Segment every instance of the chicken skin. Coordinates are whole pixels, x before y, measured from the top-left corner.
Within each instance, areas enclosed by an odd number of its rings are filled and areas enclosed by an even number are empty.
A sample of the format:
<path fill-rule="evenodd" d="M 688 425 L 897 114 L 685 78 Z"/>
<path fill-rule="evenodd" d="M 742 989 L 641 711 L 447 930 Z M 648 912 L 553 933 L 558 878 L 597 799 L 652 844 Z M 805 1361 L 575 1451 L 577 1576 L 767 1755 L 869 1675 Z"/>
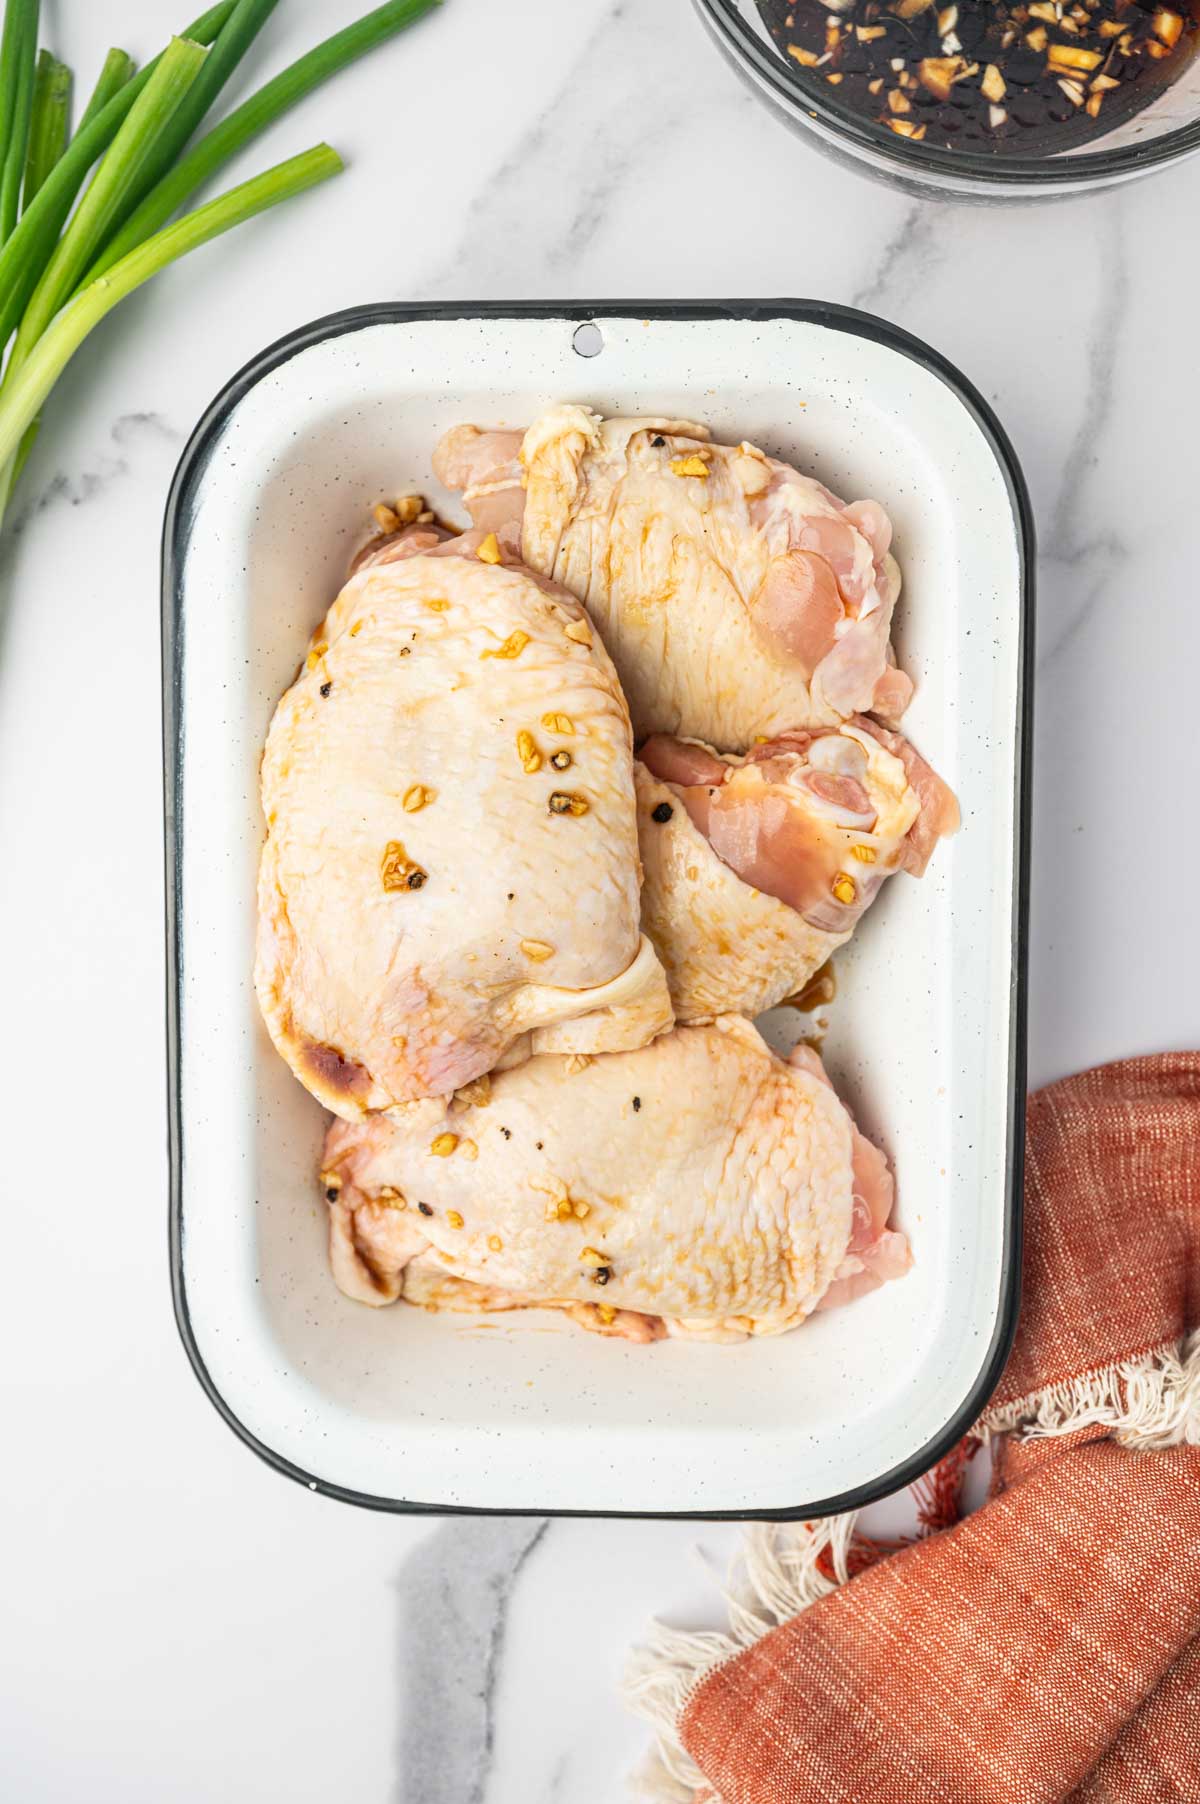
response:
<path fill-rule="evenodd" d="M 895 722 L 911 697 L 912 683 L 895 666 L 890 643 L 891 616 L 901 585 L 887 515 L 874 500 L 846 505 L 821 484 L 749 444 L 715 445 L 703 425 L 664 419 L 604 419 L 585 407 L 564 404 L 537 419 L 524 434 L 459 426 L 442 437 L 434 465 L 445 485 L 460 490 L 477 525 L 519 528 L 522 558 L 584 601 L 619 672 L 638 740 L 650 733 L 677 734 L 736 750 L 799 726 L 831 725 L 867 710 Z"/>
<path fill-rule="evenodd" d="M 887 876 L 900 869 L 921 875 L 939 837 L 955 829 L 959 815 L 953 795 L 907 741 L 862 716 L 833 729 L 795 732 L 757 746 L 745 758 L 721 757 L 697 743 L 657 735 L 646 741 L 636 768 L 639 832 L 644 871 L 643 926 L 666 968 L 676 1019 L 686 1022 L 728 1012 L 755 1015 L 798 991 L 850 935 Z"/>
<path fill-rule="evenodd" d="M 330 1210 L 330 1254 L 335 1280 L 349 1296 L 377 1306 L 397 1299 L 465 1309 L 557 1308 L 595 1331 L 645 1341 L 672 1335 L 725 1341 L 790 1330 L 822 1303 L 907 1269 L 905 1236 L 888 1226 L 893 1186 L 883 1155 L 860 1135 L 809 1048 L 781 1061 L 742 1018 L 726 1017 L 702 1026 L 675 1028 L 642 1049 L 589 1060 L 544 1054 L 494 1076 L 467 1098 L 421 1102 L 355 1123 L 334 1122 L 326 1140 L 321 1180 Z"/>
<path fill-rule="evenodd" d="M 577 602 L 546 578 L 532 576 L 496 538 L 476 532 L 455 539 L 426 527 L 372 543 L 312 640 L 305 664 L 275 711 L 262 763 L 262 802 L 269 830 L 260 868 L 256 988 L 268 1030 L 295 1074 L 328 1108 L 350 1120 L 420 1097 L 447 1095 L 507 1060 L 539 1050 L 581 1053 L 641 1046 L 672 1021 L 663 971 L 639 928 L 639 879 L 629 718 L 613 667 Z"/>

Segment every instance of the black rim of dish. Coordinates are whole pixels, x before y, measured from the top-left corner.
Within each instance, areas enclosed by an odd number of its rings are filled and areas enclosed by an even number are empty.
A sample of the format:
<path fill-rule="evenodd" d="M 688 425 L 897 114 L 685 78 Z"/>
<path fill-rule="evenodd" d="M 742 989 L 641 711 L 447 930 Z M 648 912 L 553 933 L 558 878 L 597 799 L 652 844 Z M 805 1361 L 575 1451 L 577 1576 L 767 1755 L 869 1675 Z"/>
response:
<path fill-rule="evenodd" d="M 909 1485 L 945 1455 L 976 1421 L 998 1381 L 1015 1335 L 1020 1297 L 1026 1062 L 1026 1023 L 1034 626 L 1034 524 L 1023 473 L 1007 436 L 985 399 L 947 359 L 914 336 L 871 314 L 834 304 L 785 299 L 779 301 L 543 303 L 366 304 L 335 313 L 296 329 L 262 351 L 229 380 L 206 410 L 188 440 L 172 481 L 163 527 L 161 611 L 163 696 L 170 1263 L 175 1319 L 191 1365 L 208 1398 L 235 1434 L 268 1465 L 313 1492 L 365 1508 L 394 1513 L 742 1521 L 787 1521 L 819 1517 L 858 1508 Z M 1021 568 L 1015 768 L 1011 1004 L 1004 1236 L 996 1323 L 976 1380 L 943 1429 L 910 1457 L 867 1483 L 830 1497 L 772 1508 L 689 1511 L 611 1510 L 455 1505 L 362 1493 L 311 1474 L 267 1445 L 243 1424 L 217 1388 L 202 1359 L 191 1323 L 183 1261 L 180 995 L 182 982 L 182 769 L 180 586 L 197 491 L 226 422 L 246 394 L 270 372 L 316 344 L 366 327 L 423 320 L 535 318 L 576 323 L 613 317 L 683 321 L 792 319 L 875 341 L 917 362 L 947 385 L 974 418 L 992 449 L 1009 489 Z"/>
<path fill-rule="evenodd" d="M 928 178 L 929 186 L 950 187 L 956 174 L 977 187 L 1087 188 L 1103 181 L 1148 170 L 1175 161 L 1200 146 L 1200 119 L 1143 143 L 1089 154 L 1068 154 L 1042 159 L 944 150 L 908 140 L 864 120 L 833 96 L 805 86 L 792 75 L 774 48 L 755 31 L 738 10 L 738 0 L 694 0 L 697 8 L 727 54 L 761 83 L 798 124 L 811 130 L 816 120 L 831 136 L 891 165 L 899 172 Z"/>

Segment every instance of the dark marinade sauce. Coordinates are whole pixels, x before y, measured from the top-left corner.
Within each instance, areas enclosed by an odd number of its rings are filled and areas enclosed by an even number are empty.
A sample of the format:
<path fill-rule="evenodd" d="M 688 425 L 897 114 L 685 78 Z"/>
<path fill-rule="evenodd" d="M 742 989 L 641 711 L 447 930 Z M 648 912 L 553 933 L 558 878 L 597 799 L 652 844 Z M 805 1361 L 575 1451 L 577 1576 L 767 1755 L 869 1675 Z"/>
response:
<path fill-rule="evenodd" d="M 1012 5 L 999 0 L 763 0 L 756 0 L 765 24 L 799 88 L 832 90 L 840 104 L 904 138 L 948 149 L 1035 155 L 1070 150 L 1108 132 L 1148 104 L 1180 71 L 1197 46 L 1197 21 L 1190 5 L 1142 4 L 1140 0 L 1041 0 Z"/>

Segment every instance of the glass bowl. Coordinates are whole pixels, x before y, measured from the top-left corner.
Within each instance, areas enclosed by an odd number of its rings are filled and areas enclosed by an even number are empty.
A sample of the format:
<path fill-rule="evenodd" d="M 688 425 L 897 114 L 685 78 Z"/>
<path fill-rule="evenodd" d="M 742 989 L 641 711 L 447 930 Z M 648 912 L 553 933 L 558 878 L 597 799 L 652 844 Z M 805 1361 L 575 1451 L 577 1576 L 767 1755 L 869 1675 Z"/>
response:
<path fill-rule="evenodd" d="M 840 163 L 875 175 L 911 193 L 995 202 L 1056 197 L 1094 191 L 1176 163 L 1200 150 L 1200 56 L 1192 56 L 1183 64 L 1178 78 L 1162 89 L 1142 111 L 1070 153 L 980 154 L 943 148 L 896 136 L 840 103 L 832 89 L 823 92 L 803 86 L 770 39 L 754 0 L 693 0 L 714 41 L 746 81 L 791 126 Z"/>

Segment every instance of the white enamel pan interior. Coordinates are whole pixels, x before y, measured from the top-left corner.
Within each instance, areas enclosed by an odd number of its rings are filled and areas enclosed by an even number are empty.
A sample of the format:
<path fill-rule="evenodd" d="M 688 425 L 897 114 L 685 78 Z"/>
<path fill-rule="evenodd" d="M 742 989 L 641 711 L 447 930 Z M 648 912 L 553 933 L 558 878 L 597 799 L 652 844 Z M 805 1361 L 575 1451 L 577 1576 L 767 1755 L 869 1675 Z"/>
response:
<path fill-rule="evenodd" d="M 932 1463 L 971 1421 L 997 1377 L 1015 1323 L 1023 1092 L 1022 1007 L 1032 545 L 1021 475 L 987 406 L 937 354 L 878 320 L 821 305 L 761 302 L 706 306 L 370 307 L 316 323 L 270 349 L 230 383 L 197 428 L 179 469 L 166 521 L 164 599 L 173 1268 L 178 1318 L 190 1358 L 217 1408 L 262 1456 L 311 1487 L 380 1508 L 806 1516 L 882 1495 Z M 896 1166 L 900 1218 L 915 1250 L 912 1274 L 787 1336 L 723 1348 L 672 1341 L 639 1348 L 589 1335 L 545 1311 L 474 1318 L 359 1306 L 337 1292 L 326 1268 L 324 1207 L 314 1180 L 325 1117 L 274 1052 L 258 1017 L 251 984 L 256 868 L 262 837 L 256 778 L 267 725 L 378 498 L 417 488 L 456 512 L 431 481 L 430 448 L 455 421 L 518 425 L 560 400 L 705 420 L 719 439 L 749 438 L 849 497 L 876 496 L 889 510 L 906 583 L 898 613 L 898 656 L 918 685 L 904 728 L 959 793 L 964 825 L 921 881 L 893 880 L 843 954 L 825 1056 L 836 1083 Z M 781 1044 L 788 1011 L 777 1011 L 764 1029 Z"/>

